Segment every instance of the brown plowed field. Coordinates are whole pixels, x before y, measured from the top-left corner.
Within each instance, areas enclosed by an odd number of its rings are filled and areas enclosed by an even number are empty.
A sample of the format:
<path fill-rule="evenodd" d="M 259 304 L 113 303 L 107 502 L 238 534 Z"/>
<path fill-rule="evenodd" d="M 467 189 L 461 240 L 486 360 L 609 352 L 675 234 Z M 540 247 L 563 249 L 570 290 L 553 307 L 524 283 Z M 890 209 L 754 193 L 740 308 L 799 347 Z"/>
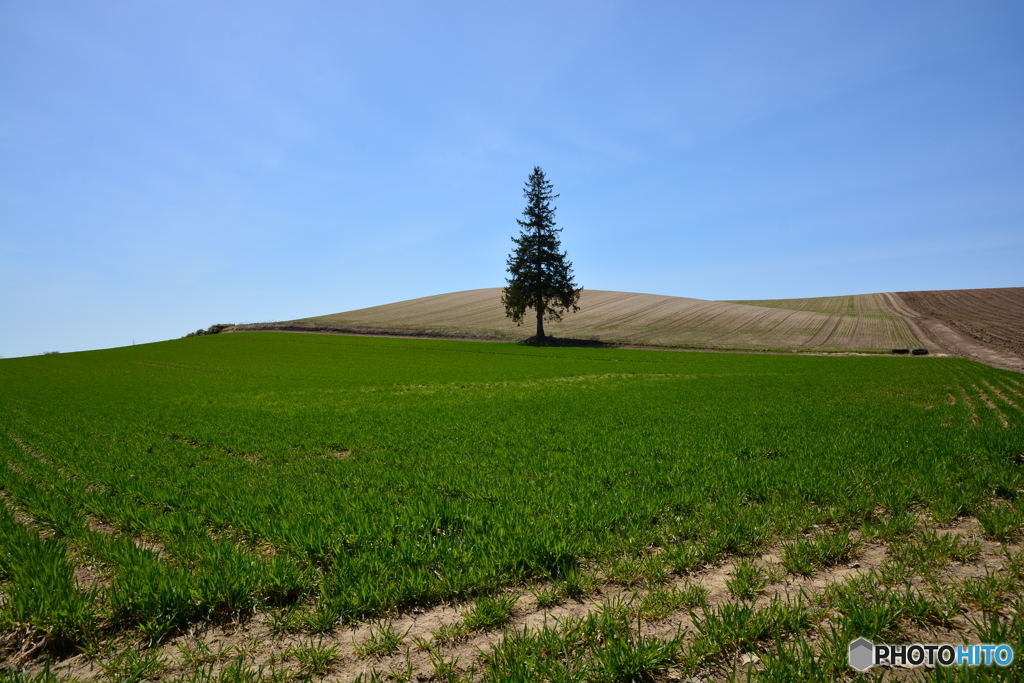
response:
<path fill-rule="evenodd" d="M 841 315 L 861 317 L 869 317 L 892 318 L 891 312 L 885 305 L 883 294 L 864 294 L 862 295 L 851 295 L 795 299 L 757 300 L 739 300 L 731 302 L 742 304 L 781 309 L 817 312 L 832 315 Z"/>
<path fill-rule="evenodd" d="M 884 308 L 876 294 L 834 298 L 831 304 L 822 304 L 825 300 L 794 300 L 748 303 L 710 301 L 680 297 L 584 289 L 578 313 L 566 315 L 562 323 L 546 323 L 545 332 L 556 337 L 586 339 L 627 344 L 716 349 L 825 351 L 830 352 L 887 351 L 893 347 L 910 348 L 921 344 L 900 316 Z M 287 322 L 292 329 L 342 327 L 354 332 L 360 328 L 434 332 L 439 335 L 463 334 L 504 339 L 523 339 L 535 331 L 530 322 L 518 327 L 505 316 L 499 287 L 432 296 L 348 312 Z M 819 303 L 797 308 L 800 301 Z"/>
<path fill-rule="evenodd" d="M 894 310 L 904 316 L 911 324 L 920 328 L 923 336 L 929 337 L 931 342 L 947 353 L 965 356 L 1010 369 L 1024 370 L 1024 287 L 1006 288 L 925 291 L 894 293 Z"/>

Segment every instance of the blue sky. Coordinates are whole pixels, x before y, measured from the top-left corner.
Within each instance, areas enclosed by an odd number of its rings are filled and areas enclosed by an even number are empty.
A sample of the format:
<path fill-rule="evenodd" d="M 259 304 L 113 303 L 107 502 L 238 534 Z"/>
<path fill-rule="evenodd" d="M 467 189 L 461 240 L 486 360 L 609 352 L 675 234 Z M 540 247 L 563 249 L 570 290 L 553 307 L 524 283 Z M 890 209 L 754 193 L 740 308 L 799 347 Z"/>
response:
<path fill-rule="evenodd" d="M 319 315 L 451 291 L 504 285 L 504 266 L 524 203 L 521 188 L 534 165 L 543 167 L 557 192 L 562 241 L 583 287 L 719 299 L 789 298 L 888 291 L 1024 286 L 1024 4 L 1006 2 L 422 2 L 1 2 L 0 19 L 0 355 L 13 356 L 115 346 L 173 338 L 217 322 L 257 322 Z"/>

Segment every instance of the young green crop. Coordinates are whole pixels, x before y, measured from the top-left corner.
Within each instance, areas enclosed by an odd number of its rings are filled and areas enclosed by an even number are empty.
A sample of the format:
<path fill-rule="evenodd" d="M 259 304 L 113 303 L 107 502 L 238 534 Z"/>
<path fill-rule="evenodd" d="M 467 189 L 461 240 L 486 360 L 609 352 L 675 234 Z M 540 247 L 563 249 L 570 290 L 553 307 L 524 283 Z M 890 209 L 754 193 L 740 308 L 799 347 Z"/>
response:
<path fill-rule="evenodd" d="M 1015 499 L 1024 483 L 1024 414 L 1008 401 L 987 403 L 979 396 L 1019 396 L 1024 389 L 1019 375 L 956 359 L 703 354 L 246 332 L 110 350 L 0 361 L 0 484 L 7 499 L 0 554 L 50 569 L 53 605 L 33 607 L 34 628 L 74 641 L 98 624 L 112 630 L 139 627 L 149 638 L 198 620 L 284 607 L 279 627 L 329 631 L 340 622 L 381 617 L 397 609 L 488 595 L 525 580 L 551 579 L 562 596 L 575 597 L 590 578 L 585 566 L 614 567 L 622 582 L 656 586 L 670 570 L 681 574 L 725 555 L 755 556 L 775 539 L 800 537 L 818 524 L 849 529 L 867 522 L 894 536 L 917 514 L 949 518 L 987 508 L 992 497 Z M 4 565 L 7 601 L 0 610 L 5 628 L 23 627 L 36 580 L 11 562 Z M 808 545 L 793 550 L 815 566 L 846 557 L 855 548 Z M 72 565 L 86 560 L 97 565 L 101 580 L 93 587 L 75 584 Z M 991 523 L 997 533 L 1014 533 L 1008 525 Z"/>

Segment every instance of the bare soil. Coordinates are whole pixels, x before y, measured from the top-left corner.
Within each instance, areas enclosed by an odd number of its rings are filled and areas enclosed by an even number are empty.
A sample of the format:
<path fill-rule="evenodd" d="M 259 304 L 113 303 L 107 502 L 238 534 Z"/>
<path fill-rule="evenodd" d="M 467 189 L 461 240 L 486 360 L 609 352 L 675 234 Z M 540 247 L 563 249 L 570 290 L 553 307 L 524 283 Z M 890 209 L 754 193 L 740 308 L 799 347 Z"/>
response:
<path fill-rule="evenodd" d="M 918 337 L 947 354 L 968 358 L 1001 368 L 1024 372 L 1024 287 L 1006 288 L 901 292 L 887 294 L 892 309 L 902 316 Z"/>

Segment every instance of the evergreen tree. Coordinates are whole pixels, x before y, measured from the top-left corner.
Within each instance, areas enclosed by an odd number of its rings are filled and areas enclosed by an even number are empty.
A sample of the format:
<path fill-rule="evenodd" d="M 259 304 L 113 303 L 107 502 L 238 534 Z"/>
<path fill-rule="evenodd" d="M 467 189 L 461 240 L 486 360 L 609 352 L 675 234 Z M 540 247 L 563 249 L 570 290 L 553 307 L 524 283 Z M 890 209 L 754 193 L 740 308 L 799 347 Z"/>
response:
<path fill-rule="evenodd" d="M 507 260 L 509 276 L 503 292 L 502 302 L 509 317 L 520 325 L 525 318 L 527 309 L 533 309 L 536 315 L 537 329 L 536 338 L 541 341 L 545 337 L 543 320 L 560 321 L 565 311 L 579 311 L 578 303 L 582 289 L 573 282 L 571 263 L 562 252 L 558 234 L 562 230 L 555 228 L 554 214 L 556 209 L 549 202 L 560 195 L 552 194 L 553 187 L 540 167 L 535 167 L 524 188 L 524 197 L 529 201 L 523 213 L 525 220 L 516 220 L 521 228 L 520 236 L 511 238 L 517 247 Z"/>

